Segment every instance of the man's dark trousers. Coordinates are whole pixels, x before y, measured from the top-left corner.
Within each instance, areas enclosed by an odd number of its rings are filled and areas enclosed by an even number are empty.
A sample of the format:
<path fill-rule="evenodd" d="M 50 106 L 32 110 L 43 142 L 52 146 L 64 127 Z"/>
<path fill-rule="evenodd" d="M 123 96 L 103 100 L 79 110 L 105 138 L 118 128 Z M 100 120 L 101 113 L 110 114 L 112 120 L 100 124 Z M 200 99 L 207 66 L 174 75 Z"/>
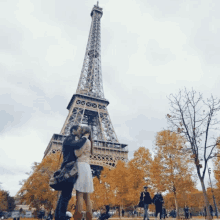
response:
<path fill-rule="evenodd" d="M 64 189 L 61 192 L 61 194 L 57 204 L 57 207 L 55 213 L 55 220 L 62 220 L 66 219 L 66 212 L 69 200 L 70 200 L 72 196 L 73 184 L 72 182 L 67 182 L 65 185 Z"/>
<path fill-rule="evenodd" d="M 159 212 L 160 214 L 160 220 L 162 217 L 162 204 L 157 204 L 156 207 L 156 217 L 155 215 L 156 219 Z"/>

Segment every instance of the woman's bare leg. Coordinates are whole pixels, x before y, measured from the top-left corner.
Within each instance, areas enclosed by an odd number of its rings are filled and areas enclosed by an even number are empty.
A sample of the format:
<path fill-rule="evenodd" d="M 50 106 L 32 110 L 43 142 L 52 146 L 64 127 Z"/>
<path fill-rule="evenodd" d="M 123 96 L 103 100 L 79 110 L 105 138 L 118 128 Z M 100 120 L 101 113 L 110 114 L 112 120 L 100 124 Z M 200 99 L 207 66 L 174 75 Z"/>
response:
<path fill-rule="evenodd" d="M 90 199 L 90 193 L 83 193 L 83 197 L 85 201 L 86 205 L 86 211 L 92 214 L 92 203 Z"/>
<path fill-rule="evenodd" d="M 76 190 L 76 211 L 80 212 L 80 214 L 83 210 L 83 193 Z"/>

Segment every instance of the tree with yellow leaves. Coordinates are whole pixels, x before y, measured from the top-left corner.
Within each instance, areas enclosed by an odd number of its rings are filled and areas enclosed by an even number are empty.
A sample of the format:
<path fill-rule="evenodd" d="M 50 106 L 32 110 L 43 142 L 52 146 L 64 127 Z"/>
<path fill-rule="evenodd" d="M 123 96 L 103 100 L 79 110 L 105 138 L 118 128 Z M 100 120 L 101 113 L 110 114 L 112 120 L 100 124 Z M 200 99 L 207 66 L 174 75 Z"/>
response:
<path fill-rule="evenodd" d="M 191 161 L 190 160 L 189 155 L 185 154 L 184 148 L 187 148 L 184 144 L 184 139 L 179 135 L 174 132 L 170 132 L 169 130 L 163 130 L 165 131 L 158 132 L 156 138 L 156 155 L 155 159 L 157 163 L 152 165 L 158 169 L 153 170 L 152 168 L 151 171 L 152 172 L 159 176 L 156 177 L 157 185 L 161 191 L 167 190 L 173 193 L 177 214 L 177 219 L 179 216 L 179 208 L 178 204 L 177 195 L 179 193 L 183 194 L 189 192 L 194 189 L 195 184 L 193 181 Z M 161 178 L 162 181 L 158 181 L 158 179 L 158 177 Z"/>
<path fill-rule="evenodd" d="M 135 206 L 139 203 L 140 195 L 141 191 L 143 190 L 143 186 L 146 185 L 146 180 L 145 182 L 146 174 L 145 169 L 139 166 L 139 165 L 137 162 L 137 156 L 136 152 L 140 152 L 140 147 L 134 154 L 134 158 L 128 162 L 128 180 L 129 196 L 128 194 L 127 200 L 129 204 L 129 206 Z M 145 160 L 143 159 L 146 154 L 141 155 L 144 157 L 140 158 L 140 162 L 141 161 Z"/>
<path fill-rule="evenodd" d="M 121 207 L 127 205 L 129 198 L 128 200 L 129 194 L 129 173 L 127 168 L 124 162 L 122 161 L 118 161 L 115 169 L 111 170 L 111 172 L 109 172 L 109 176 L 107 180 L 108 180 L 107 184 L 110 185 L 114 195 L 114 204 L 120 207 L 120 217 L 121 215 Z"/>
<path fill-rule="evenodd" d="M 150 170 L 150 174 L 151 186 L 154 193 L 159 190 L 159 191 L 163 192 L 166 191 L 165 182 L 163 171 L 163 167 L 161 163 L 161 159 L 162 157 L 160 152 L 157 152 L 157 153 L 154 157 L 153 161 L 151 163 Z"/>
<path fill-rule="evenodd" d="M 110 169 L 104 167 L 104 168 L 101 173 L 100 179 L 99 179 L 96 177 L 94 177 L 93 181 L 94 187 L 94 191 L 91 195 L 91 199 L 93 203 L 93 209 L 97 210 L 98 209 L 105 205 L 114 204 L 113 197 L 114 199 L 114 195 L 110 185 L 108 184 L 111 182 L 109 174 L 110 174 L 111 170 L 108 170 Z"/>
<path fill-rule="evenodd" d="M 217 147 L 217 155 L 219 155 L 215 158 L 214 163 L 214 174 L 216 181 L 216 185 L 219 190 L 220 190 L 220 144 L 218 144 Z M 220 139 L 220 136 L 217 140 L 218 143 Z"/>
<path fill-rule="evenodd" d="M 203 195 L 202 191 L 196 190 L 198 189 L 194 189 L 190 192 L 188 193 L 182 192 L 184 193 L 179 192 L 177 195 L 177 199 L 179 207 L 183 207 L 186 205 L 189 207 L 196 207 L 200 209 L 202 211 L 204 208 L 204 204 Z M 164 200 L 166 209 L 170 210 L 174 208 L 175 206 L 175 201 L 174 196 L 172 192 L 168 192 L 164 197 Z"/>
<path fill-rule="evenodd" d="M 139 147 L 134 153 L 134 157 L 129 163 L 134 165 L 131 167 L 135 167 L 140 170 L 144 171 L 145 184 L 147 185 L 148 183 L 150 186 L 150 168 L 152 161 L 152 156 L 149 150 L 150 149 L 148 149 L 144 147 Z"/>
<path fill-rule="evenodd" d="M 102 199 L 102 205 L 112 204 L 114 206 L 119 206 L 120 208 L 120 217 L 121 215 L 121 206 L 125 206 L 129 203 L 131 198 L 130 197 L 129 192 L 130 194 L 129 188 L 129 184 L 130 178 L 127 165 L 122 161 L 118 161 L 116 166 L 114 169 L 110 170 L 104 168 L 104 169 L 101 174 L 100 179 L 100 190 L 96 193 L 96 188 L 92 196 L 93 200 Z M 94 183 L 98 185 L 97 181 Z M 93 198 L 96 197 L 95 199 Z"/>
<path fill-rule="evenodd" d="M 22 181 L 22 185 L 21 189 L 18 194 L 21 200 L 21 202 L 25 202 L 25 203 L 30 205 L 31 208 L 36 208 L 36 210 L 39 210 L 41 206 L 44 206 L 46 210 L 56 209 L 55 208 L 58 197 L 58 192 L 53 190 L 49 185 L 49 180 L 52 175 L 59 167 L 59 163 L 63 162 L 59 160 L 60 154 L 50 154 L 44 158 L 40 164 L 38 163 L 34 163 L 32 170 L 28 179 Z"/>
<path fill-rule="evenodd" d="M 6 211 L 8 209 L 8 205 L 7 198 L 8 196 L 6 191 L 0 189 L 0 211 Z"/>

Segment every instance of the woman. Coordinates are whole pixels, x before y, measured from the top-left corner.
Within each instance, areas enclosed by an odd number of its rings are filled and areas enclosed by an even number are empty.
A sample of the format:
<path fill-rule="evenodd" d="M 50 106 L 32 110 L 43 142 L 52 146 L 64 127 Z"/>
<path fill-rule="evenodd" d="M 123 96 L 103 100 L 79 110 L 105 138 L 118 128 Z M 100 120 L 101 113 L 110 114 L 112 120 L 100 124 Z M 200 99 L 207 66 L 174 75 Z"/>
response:
<path fill-rule="evenodd" d="M 162 217 L 162 206 L 164 202 L 163 198 L 160 192 L 158 190 L 157 195 L 156 193 L 153 199 L 153 203 L 155 204 L 156 213 L 155 216 L 155 220 L 157 220 L 157 217 L 160 212 L 160 220 Z"/>
<path fill-rule="evenodd" d="M 86 220 L 91 220 L 92 218 L 92 204 L 90 199 L 90 195 L 94 190 L 93 185 L 92 172 L 90 166 L 90 157 L 93 153 L 92 141 L 91 136 L 91 131 L 89 127 L 82 127 L 81 137 L 82 136 L 87 138 L 87 140 L 83 146 L 83 147 L 79 149 L 74 151 L 77 157 L 78 177 L 76 182 L 74 186 L 74 188 L 76 191 L 76 210 L 74 214 L 74 220 L 81 220 L 82 216 L 83 204 L 83 199 L 85 200 L 86 206 Z"/>
<path fill-rule="evenodd" d="M 79 139 L 81 132 L 82 134 L 81 127 L 78 125 L 73 125 L 70 130 L 70 134 L 66 137 L 63 143 L 62 151 L 63 153 L 63 162 L 60 169 L 62 169 L 69 163 L 77 160 L 77 158 L 74 151 L 83 147 L 87 140 L 87 138 L 86 137 Z M 74 184 L 71 178 L 65 183 L 64 187 L 61 192 L 57 205 L 55 213 L 55 220 L 66 220 L 66 215 L 67 207 L 72 195 L 72 192 Z"/>

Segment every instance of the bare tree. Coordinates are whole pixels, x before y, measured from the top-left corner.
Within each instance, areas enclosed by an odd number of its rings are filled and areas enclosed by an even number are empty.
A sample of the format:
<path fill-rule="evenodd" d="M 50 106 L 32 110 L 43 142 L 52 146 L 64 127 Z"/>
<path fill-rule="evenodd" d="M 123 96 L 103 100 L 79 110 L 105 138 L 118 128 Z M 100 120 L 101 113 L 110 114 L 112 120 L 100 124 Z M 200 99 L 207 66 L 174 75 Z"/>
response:
<path fill-rule="evenodd" d="M 210 133 L 219 129 L 218 126 L 220 122 L 217 118 L 217 114 L 220 109 L 220 100 L 215 98 L 211 94 L 211 97 L 205 101 L 200 93 L 197 95 L 195 90 L 189 91 L 185 88 L 176 95 L 171 94 L 168 98 L 170 102 L 170 114 L 167 114 L 167 118 L 170 130 L 177 132 L 182 135 L 186 139 L 186 143 L 188 147 L 186 152 L 190 153 L 195 165 L 198 177 L 201 183 L 202 188 L 204 197 L 205 204 L 209 220 L 211 219 L 209 208 L 209 203 L 204 182 L 204 178 L 206 173 L 207 165 L 208 161 L 212 158 L 220 155 L 217 155 L 217 149 L 216 147 L 220 142 L 214 134 L 211 138 Z"/>

